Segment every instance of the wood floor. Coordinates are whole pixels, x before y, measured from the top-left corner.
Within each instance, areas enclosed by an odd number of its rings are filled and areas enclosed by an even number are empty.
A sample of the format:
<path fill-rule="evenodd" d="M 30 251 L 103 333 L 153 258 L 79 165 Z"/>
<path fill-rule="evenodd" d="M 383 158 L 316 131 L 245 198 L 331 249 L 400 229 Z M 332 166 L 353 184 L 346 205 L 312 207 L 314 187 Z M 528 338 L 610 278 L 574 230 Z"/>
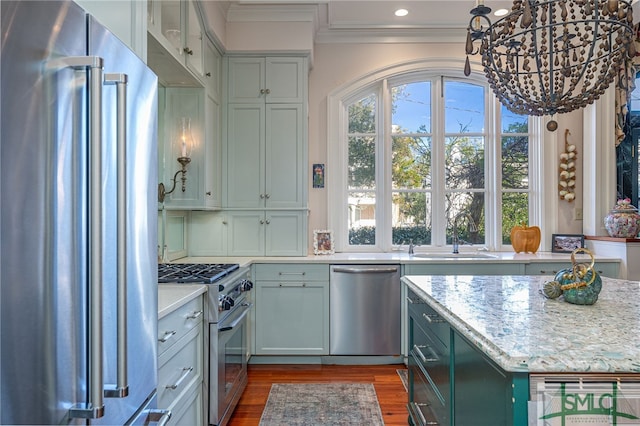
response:
<path fill-rule="evenodd" d="M 328 365 L 249 365 L 248 375 L 249 382 L 229 422 L 229 426 L 255 426 L 259 424 L 260 418 L 268 397 L 270 389 L 272 383 L 329 383 L 333 382 L 348 383 L 370 383 L 374 385 L 383 417 L 386 426 L 401 425 L 407 425 L 407 394 L 398 374 L 397 369 L 405 369 L 404 365 L 358 366 Z"/>

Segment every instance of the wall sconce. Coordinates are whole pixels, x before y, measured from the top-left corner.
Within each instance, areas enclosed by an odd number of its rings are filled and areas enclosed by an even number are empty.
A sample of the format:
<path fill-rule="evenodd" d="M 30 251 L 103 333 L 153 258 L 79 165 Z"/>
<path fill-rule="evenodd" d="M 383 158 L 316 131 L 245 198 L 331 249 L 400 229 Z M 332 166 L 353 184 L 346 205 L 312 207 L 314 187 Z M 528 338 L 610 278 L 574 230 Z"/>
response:
<path fill-rule="evenodd" d="M 194 145 L 191 130 L 191 119 L 183 116 L 178 123 L 178 130 L 175 145 L 176 150 L 180 153 L 176 160 L 181 164 L 181 169 L 174 174 L 172 188 L 168 191 L 166 191 L 164 184 L 160 182 L 158 189 L 158 202 L 164 202 L 166 195 L 173 193 L 176 188 L 178 174 L 181 174 L 182 187 L 181 185 L 182 192 L 185 192 L 186 188 L 186 174 L 187 170 L 186 167 L 191 161 L 191 153 Z"/>

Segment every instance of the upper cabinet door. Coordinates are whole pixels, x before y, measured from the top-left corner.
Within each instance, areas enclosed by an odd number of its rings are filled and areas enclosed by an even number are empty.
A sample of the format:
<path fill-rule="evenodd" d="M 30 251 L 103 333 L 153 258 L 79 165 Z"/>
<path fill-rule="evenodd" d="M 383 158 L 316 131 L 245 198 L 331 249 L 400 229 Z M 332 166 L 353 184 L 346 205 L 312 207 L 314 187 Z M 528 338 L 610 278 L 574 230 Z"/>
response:
<path fill-rule="evenodd" d="M 306 79 L 303 78 L 305 72 L 304 67 L 305 62 L 302 58 L 286 57 L 274 57 L 266 59 L 266 103 L 302 103 L 305 99 L 305 86 Z"/>
<path fill-rule="evenodd" d="M 147 5 L 148 31 L 148 64 L 158 75 L 162 84 L 168 86 L 180 86 L 197 87 L 206 85 L 204 61 L 204 54 L 207 38 L 203 30 L 200 14 L 197 4 L 190 0 L 148 0 Z M 173 57 L 175 61 L 170 60 L 167 53 Z"/>
<path fill-rule="evenodd" d="M 289 57 L 250 58 L 245 57 L 241 58 L 231 57 L 228 61 L 228 103 L 302 103 L 305 99 L 305 87 L 304 68 L 305 60 L 301 58 Z"/>
<path fill-rule="evenodd" d="M 185 7 L 187 8 L 185 28 L 186 37 L 185 38 L 183 51 L 185 55 L 187 67 L 200 79 L 204 79 L 204 50 L 205 40 L 200 18 L 200 14 L 194 1 L 187 1 Z"/>
<path fill-rule="evenodd" d="M 266 74 L 264 58 L 242 58 L 230 57 L 228 60 L 228 103 L 264 103 L 265 78 Z"/>

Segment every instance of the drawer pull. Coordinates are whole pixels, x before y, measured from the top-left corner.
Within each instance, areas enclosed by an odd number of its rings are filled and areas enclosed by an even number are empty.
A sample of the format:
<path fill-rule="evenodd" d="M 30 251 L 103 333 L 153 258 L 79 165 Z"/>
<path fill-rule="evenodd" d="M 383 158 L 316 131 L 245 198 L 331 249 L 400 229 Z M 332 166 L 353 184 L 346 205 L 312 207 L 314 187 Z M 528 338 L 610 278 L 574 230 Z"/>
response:
<path fill-rule="evenodd" d="M 164 343 L 177 333 L 178 332 L 174 330 L 172 331 L 166 331 L 163 336 L 163 337 L 158 339 L 159 342 Z"/>
<path fill-rule="evenodd" d="M 306 274 L 306 272 L 279 272 L 279 274 L 280 276 L 285 275 L 300 275 L 305 276 Z"/>
<path fill-rule="evenodd" d="M 419 346 L 414 344 L 414 351 L 416 352 L 423 363 L 431 362 L 435 362 L 439 361 L 439 359 L 435 354 L 430 346 L 426 345 L 423 345 Z M 433 358 L 427 358 L 422 351 L 423 348 L 428 350 L 428 351 L 432 353 Z"/>
<path fill-rule="evenodd" d="M 441 323 L 445 322 L 439 315 L 435 314 L 427 314 L 423 313 L 422 316 L 430 323 Z"/>
<path fill-rule="evenodd" d="M 428 407 L 431 405 L 426 403 L 421 403 L 411 402 L 412 403 L 410 404 L 414 406 L 414 411 L 419 415 L 421 422 L 421 424 L 426 425 L 439 425 L 439 423 L 435 421 L 427 421 L 422 412 L 421 407 Z"/>
<path fill-rule="evenodd" d="M 408 296 L 406 296 L 406 299 L 409 304 L 424 304 L 424 302 L 419 299 L 415 300 Z"/>
<path fill-rule="evenodd" d="M 279 287 L 300 287 L 304 288 L 306 287 L 306 283 L 302 283 L 298 285 L 299 284 L 291 284 L 279 283 Z"/>
<path fill-rule="evenodd" d="M 201 310 L 199 311 L 195 311 L 191 313 L 191 314 L 186 317 L 188 319 L 195 319 L 202 315 L 203 313 L 203 311 Z"/>
<path fill-rule="evenodd" d="M 181 384 L 193 370 L 195 368 L 191 367 L 185 367 L 187 368 L 183 368 L 182 373 L 180 377 L 176 382 L 175 384 L 171 385 L 166 385 L 165 388 L 168 389 L 174 390 L 180 386 Z"/>

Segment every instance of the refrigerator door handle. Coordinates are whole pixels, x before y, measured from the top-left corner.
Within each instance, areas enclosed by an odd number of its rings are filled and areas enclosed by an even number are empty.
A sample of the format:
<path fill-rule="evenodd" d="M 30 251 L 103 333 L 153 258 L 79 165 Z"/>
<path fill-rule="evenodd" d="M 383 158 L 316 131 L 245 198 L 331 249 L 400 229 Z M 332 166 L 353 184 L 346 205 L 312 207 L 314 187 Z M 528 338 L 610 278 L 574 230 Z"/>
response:
<path fill-rule="evenodd" d="M 65 68 L 84 69 L 88 70 L 88 91 L 89 107 L 88 126 L 89 136 L 88 145 L 90 154 L 89 225 L 90 250 L 89 259 L 89 309 L 88 363 L 89 367 L 88 378 L 88 402 L 78 403 L 69 408 L 69 417 L 87 419 L 104 417 L 103 380 L 103 339 L 102 324 L 103 320 L 102 301 L 102 191 L 101 187 L 102 177 L 102 106 L 103 58 L 97 56 L 61 57 L 47 62 L 46 69 L 54 71 Z"/>
<path fill-rule="evenodd" d="M 104 396 L 108 398 L 123 398 L 129 395 L 127 356 L 127 256 L 127 234 L 126 230 L 127 224 L 126 156 L 127 142 L 126 138 L 127 132 L 127 91 L 128 75 L 119 73 L 105 73 L 104 78 L 105 84 L 115 84 L 117 100 L 116 126 L 117 178 L 117 317 L 117 383 L 113 385 L 105 385 Z"/>

